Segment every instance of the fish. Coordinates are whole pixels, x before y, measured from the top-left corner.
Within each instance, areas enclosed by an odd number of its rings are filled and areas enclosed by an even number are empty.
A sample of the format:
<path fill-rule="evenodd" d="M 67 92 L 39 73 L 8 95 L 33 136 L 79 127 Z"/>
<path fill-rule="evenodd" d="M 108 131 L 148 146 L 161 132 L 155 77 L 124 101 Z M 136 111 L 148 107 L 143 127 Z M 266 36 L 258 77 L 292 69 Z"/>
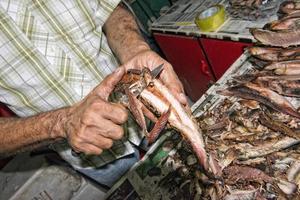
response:
<path fill-rule="evenodd" d="M 283 123 L 275 120 L 271 118 L 272 117 L 265 112 L 261 112 L 259 120 L 261 123 L 263 125 L 267 127 L 272 130 L 281 132 L 282 133 L 287 136 L 291 137 L 295 139 L 300 140 L 300 135 L 299 135 L 294 131 L 292 130 L 287 126 Z"/>
<path fill-rule="evenodd" d="M 298 11 L 299 9 L 300 11 L 300 4 L 299 2 L 291 1 L 286 1 L 282 3 L 279 8 L 279 12 L 287 14 L 291 14 Z"/>
<path fill-rule="evenodd" d="M 267 45 L 279 47 L 284 47 L 295 46 L 300 44 L 300 30 L 293 30 L 282 32 L 276 32 L 267 30 L 257 29 L 250 29 L 250 31 L 256 40 L 265 45 Z"/>
<path fill-rule="evenodd" d="M 298 160 L 294 162 L 293 162 L 287 172 L 287 177 L 288 181 L 296 183 L 298 186 L 299 188 L 300 186 L 300 161 Z"/>
<path fill-rule="evenodd" d="M 260 73 L 263 75 L 259 76 L 256 76 L 257 79 L 259 79 L 267 81 L 273 80 L 280 81 L 296 81 L 300 80 L 300 76 L 298 75 L 281 75 L 281 76 L 269 74 L 267 73 Z"/>
<path fill-rule="evenodd" d="M 265 25 L 267 26 L 269 30 L 275 31 L 279 31 L 294 30 L 299 29 L 299 26 L 300 18 L 285 18 L 283 19 L 274 21 L 269 24 Z"/>
<path fill-rule="evenodd" d="M 227 96 L 233 96 L 237 97 L 251 100 L 255 100 L 275 110 L 289 115 L 300 119 L 300 115 L 290 102 L 285 99 L 285 98 L 273 91 L 267 88 L 260 87 L 259 85 L 251 83 L 247 83 L 245 84 L 239 85 L 227 88 L 228 89 L 216 91 L 218 92 L 217 93 Z"/>
<path fill-rule="evenodd" d="M 290 137 L 284 137 L 277 141 L 267 142 L 262 145 L 258 146 L 249 146 L 245 147 L 242 142 L 234 147 L 240 151 L 238 157 L 238 159 L 242 160 L 246 160 L 259 157 L 262 157 L 272 153 L 277 152 L 284 149 L 288 148 L 292 146 L 300 144 L 300 140 Z"/>
<path fill-rule="evenodd" d="M 300 68 L 300 60 L 287 60 L 289 61 L 274 62 L 270 64 L 266 65 L 264 69 L 267 70 L 271 70 L 284 69 L 288 70 L 291 69 L 295 69 Z"/>
<path fill-rule="evenodd" d="M 262 183 L 260 182 L 271 183 L 275 183 L 278 187 L 280 189 L 286 194 L 291 195 L 296 192 L 297 188 L 297 185 L 293 183 L 277 178 L 274 178 L 270 176 L 261 170 L 259 169 L 247 166 L 232 165 L 224 169 L 224 174 L 227 179 L 227 181 L 235 183 L 239 181 L 246 181 L 257 182 Z"/>
<path fill-rule="evenodd" d="M 273 53 L 279 53 L 282 49 L 283 48 L 269 47 L 262 47 L 256 46 L 253 46 L 249 47 L 245 50 L 248 50 L 250 54 L 254 56 L 257 55 Z"/>
<path fill-rule="evenodd" d="M 181 133 L 181 134 L 190 144 L 201 166 L 207 171 L 209 171 L 208 155 L 205 149 L 205 144 L 203 139 L 202 132 L 199 127 L 191 112 L 179 102 L 165 85 L 157 78 L 153 78 L 149 69 L 145 68 L 140 71 L 136 70 L 127 72 L 116 86 L 115 92 L 123 94 L 119 99 L 123 99 L 123 104 L 130 110 L 137 122 L 144 131 L 150 143 L 154 142 L 167 123 L 174 129 Z M 149 133 L 143 129 L 146 129 L 143 114 L 145 114 L 144 110 L 147 110 L 149 117 L 151 112 L 156 115 L 149 118 L 154 118 L 159 116 L 154 127 Z"/>
<path fill-rule="evenodd" d="M 180 132 L 183 136 L 191 145 L 200 163 L 204 168 L 204 169 L 208 170 L 208 159 L 207 154 L 205 148 L 205 144 L 203 139 L 202 132 L 199 128 L 196 121 L 190 113 L 186 108 L 182 106 L 179 102 L 172 94 L 168 88 L 158 79 L 153 79 L 153 86 L 147 87 L 140 93 L 139 98 L 144 104 L 154 108 L 160 113 L 164 113 L 170 108 L 170 115 L 168 119 L 168 123 L 174 128 Z"/>
<path fill-rule="evenodd" d="M 273 62 L 295 60 L 299 59 L 300 61 L 300 49 L 299 47 L 291 48 L 286 49 L 277 47 L 278 48 L 268 47 L 262 47 L 254 46 L 247 49 L 250 54 L 255 57 L 261 60 Z"/>
<path fill-rule="evenodd" d="M 300 16 L 300 10 L 294 10 L 292 13 L 288 14 L 286 14 L 280 17 L 280 19 L 284 20 L 283 19 L 295 18 L 299 18 Z"/>
<path fill-rule="evenodd" d="M 228 193 L 224 198 L 224 200 L 252 200 L 256 199 L 257 193 L 257 189 L 253 189 L 255 190 L 239 190 L 231 191 L 229 195 Z"/>
<path fill-rule="evenodd" d="M 223 171 L 225 178 L 232 182 L 243 181 L 253 181 L 260 182 L 273 183 L 274 179 L 260 170 L 252 167 L 235 165 L 233 165 L 226 167 Z"/>
<path fill-rule="evenodd" d="M 299 54 L 300 52 L 300 47 L 296 47 L 292 48 L 283 49 L 280 51 L 280 55 L 286 57 L 291 57 Z"/>
<path fill-rule="evenodd" d="M 262 87 L 268 88 L 276 92 L 281 95 L 292 97 L 296 97 L 299 98 L 300 96 L 300 76 L 297 76 L 297 79 L 292 80 L 288 80 L 289 77 L 291 79 L 296 76 L 292 75 L 292 77 L 283 76 L 281 79 L 281 76 L 272 76 L 258 77 L 254 80 L 254 84 L 255 83 Z"/>

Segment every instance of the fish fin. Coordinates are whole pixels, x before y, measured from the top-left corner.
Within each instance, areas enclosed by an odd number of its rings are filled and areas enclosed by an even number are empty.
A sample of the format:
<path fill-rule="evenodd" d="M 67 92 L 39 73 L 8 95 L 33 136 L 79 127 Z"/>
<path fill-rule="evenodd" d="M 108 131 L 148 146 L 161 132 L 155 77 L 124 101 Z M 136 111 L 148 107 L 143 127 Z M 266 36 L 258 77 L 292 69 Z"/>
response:
<path fill-rule="evenodd" d="M 151 144 L 156 140 L 158 136 L 165 127 L 168 121 L 169 115 L 170 117 L 171 110 L 171 106 L 169 106 L 169 109 L 159 117 L 158 121 L 156 122 L 153 128 L 147 136 L 148 142 L 150 144 Z"/>
<path fill-rule="evenodd" d="M 147 118 L 153 122 L 155 122 L 155 124 L 158 120 L 156 116 L 144 105 L 142 105 L 142 110 L 144 114 Z"/>
<path fill-rule="evenodd" d="M 138 125 L 142 128 L 144 132 L 147 130 L 146 126 L 146 122 L 142 111 L 142 107 L 141 102 L 128 90 L 130 89 L 126 89 L 126 94 L 128 97 L 128 107 L 134 117 L 134 118 Z"/>

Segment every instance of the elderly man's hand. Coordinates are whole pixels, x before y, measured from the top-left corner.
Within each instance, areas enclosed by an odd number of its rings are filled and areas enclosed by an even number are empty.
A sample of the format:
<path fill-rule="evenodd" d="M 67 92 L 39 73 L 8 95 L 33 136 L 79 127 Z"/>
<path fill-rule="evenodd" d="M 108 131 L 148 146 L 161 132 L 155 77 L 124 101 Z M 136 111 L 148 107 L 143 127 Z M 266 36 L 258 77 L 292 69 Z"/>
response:
<path fill-rule="evenodd" d="M 86 154 L 91 154 L 96 155 L 101 154 L 103 150 L 111 148 L 114 140 L 122 139 L 123 133 L 123 129 L 120 125 L 127 121 L 128 114 L 126 109 L 121 105 L 108 102 L 108 98 L 115 86 L 121 79 L 125 72 L 125 68 L 121 67 L 115 71 L 115 72 L 108 76 L 85 98 L 77 104 L 70 108 L 66 118 L 65 129 L 66 137 L 73 150 L 76 152 L 82 152 Z"/>
<path fill-rule="evenodd" d="M 185 105 L 187 104 L 187 100 L 181 83 L 173 69 L 173 68 L 170 63 L 169 63 L 153 51 L 151 50 L 145 50 L 143 51 L 142 51 L 136 55 L 123 65 L 127 70 L 133 68 L 140 69 L 144 67 L 147 67 L 152 70 L 153 69 L 163 63 L 164 65 L 164 69 L 161 74 L 160 77 L 161 80 L 171 91 L 180 102 Z"/>

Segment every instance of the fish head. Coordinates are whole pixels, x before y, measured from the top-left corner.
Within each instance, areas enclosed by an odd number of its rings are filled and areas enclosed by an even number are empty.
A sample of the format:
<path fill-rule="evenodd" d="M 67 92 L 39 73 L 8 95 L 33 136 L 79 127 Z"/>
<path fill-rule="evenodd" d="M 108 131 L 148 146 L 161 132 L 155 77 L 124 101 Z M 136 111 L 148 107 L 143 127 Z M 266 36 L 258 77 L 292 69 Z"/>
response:
<path fill-rule="evenodd" d="M 150 86 L 151 88 L 153 85 L 153 79 L 157 78 L 162 71 L 163 69 L 163 63 L 152 70 L 146 67 L 140 70 L 141 69 L 131 69 L 127 70 L 126 74 L 124 74 L 122 78 L 116 86 L 114 90 L 115 98 L 116 96 L 117 101 L 122 103 L 126 105 L 126 103 L 128 103 L 128 92 L 127 94 L 125 93 L 129 91 L 133 96 L 138 97 L 144 89 Z"/>

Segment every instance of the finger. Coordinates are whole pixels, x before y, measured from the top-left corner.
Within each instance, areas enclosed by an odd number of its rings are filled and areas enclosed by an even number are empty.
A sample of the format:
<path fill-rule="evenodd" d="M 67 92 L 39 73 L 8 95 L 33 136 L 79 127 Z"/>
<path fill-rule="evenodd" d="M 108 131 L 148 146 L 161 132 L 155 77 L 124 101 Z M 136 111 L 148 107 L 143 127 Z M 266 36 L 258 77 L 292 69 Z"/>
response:
<path fill-rule="evenodd" d="M 105 78 L 98 87 L 95 88 L 94 93 L 95 93 L 102 98 L 102 99 L 107 100 L 110 94 L 114 89 L 116 85 L 122 78 L 125 72 L 125 68 L 123 67 L 119 67 L 119 68 Z"/>
<path fill-rule="evenodd" d="M 126 108 L 120 104 L 110 103 L 103 101 L 99 100 L 97 102 L 93 102 L 93 104 L 86 113 L 86 115 L 84 115 L 82 120 L 85 124 L 97 126 L 103 119 L 107 119 L 117 124 L 122 124 L 127 121 L 128 117 L 128 112 Z"/>
<path fill-rule="evenodd" d="M 185 106 L 188 105 L 188 101 L 186 95 L 183 93 L 176 93 L 175 96 L 175 98 L 179 100 L 179 102 Z"/>
<path fill-rule="evenodd" d="M 98 134 L 101 132 L 94 127 L 91 127 L 86 133 L 88 136 L 85 141 L 85 142 L 95 146 L 101 149 L 110 149 L 113 145 L 113 140 L 109 138 L 102 136 L 104 135 Z"/>
<path fill-rule="evenodd" d="M 178 92 L 179 93 L 183 93 L 184 91 L 183 85 L 181 83 L 177 75 L 170 64 L 167 64 L 163 71 L 162 70 L 162 74 L 161 78 L 162 80 L 166 85 L 173 86 L 172 88 Z"/>
<path fill-rule="evenodd" d="M 124 134 L 124 130 L 123 127 L 115 124 L 112 121 L 108 120 L 103 120 L 102 123 L 97 126 L 93 126 L 89 127 L 89 131 L 92 132 L 93 132 L 106 138 L 114 140 L 118 140 L 122 138 Z"/>
<path fill-rule="evenodd" d="M 77 147 L 77 151 L 84 153 L 87 155 L 100 155 L 103 151 L 102 149 L 94 145 L 86 143 L 83 143 L 78 149 Z"/>
<path fill-rule="evenodd" d="M 183 86 L 179 79 L 177 75 L 170 64 L 167 64 L 162 73 L 160 79 L 161 77 L 162 82 L 168 87 L 171 92 L 175 97 L 175 98 L 179 100 L 179 102 L 183 104 L 183 105 L 187 105 L 188 102 L 186 96 L 185 97 Z"/>
<path fill-rule="evenodd" d="M 103 112 L 103 117 L 110 120 L 115 123 L 118 124 L 122 124 L 126 122 L 128 118 L 128 112 L 126 108 L 120 104 L 109 103 L 108 102 L 106 107 L 105 105 L 105 112 Z"/>

